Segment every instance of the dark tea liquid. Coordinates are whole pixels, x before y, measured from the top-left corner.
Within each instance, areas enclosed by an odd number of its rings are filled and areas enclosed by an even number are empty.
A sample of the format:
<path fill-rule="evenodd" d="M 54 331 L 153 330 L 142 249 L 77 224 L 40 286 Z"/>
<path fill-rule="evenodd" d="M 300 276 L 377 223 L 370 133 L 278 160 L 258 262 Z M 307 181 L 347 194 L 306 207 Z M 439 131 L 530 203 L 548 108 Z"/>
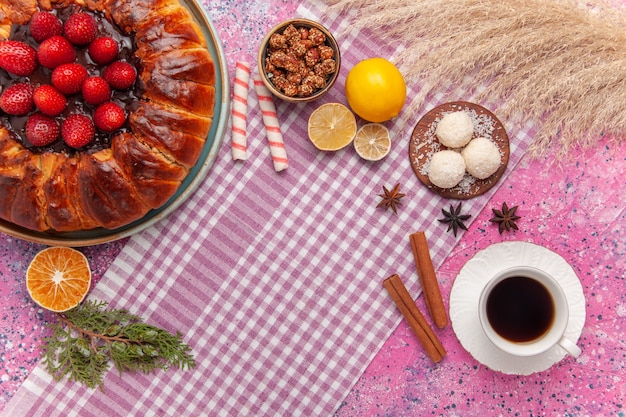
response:
<path fill-rule="evenodd" d="M 522 276 L 514 276 L 503 280 L 494 287 L 488 297 L 486 307 L 487 317 L 493 329 L 502 337 L 513 342 L 529 342 L 542 336 L 550 327 L 554 318 L 554 303 L 548 291 L 543 284 L 531 278 Z"/>

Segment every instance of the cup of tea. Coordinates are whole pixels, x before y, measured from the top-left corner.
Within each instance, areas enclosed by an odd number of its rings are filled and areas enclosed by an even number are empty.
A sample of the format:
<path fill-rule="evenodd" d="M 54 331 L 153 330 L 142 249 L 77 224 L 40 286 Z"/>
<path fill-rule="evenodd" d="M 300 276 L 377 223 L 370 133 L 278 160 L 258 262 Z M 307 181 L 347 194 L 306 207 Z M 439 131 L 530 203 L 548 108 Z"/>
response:
<path fill-rule="evenodd" d="M 565 349 L 571 356 L 576 357 L 581 353 L 580 348 L 565 336 L 569 315 L 568 305 L 565 293 L 557 281 L 545 271 L 530 266 L 518 266 L 501 271 L 488 281 L 479 298 L 479 317 L 482 329 L 493 344 L 503 351 L 515 356 L 531 356 L 540 354 L 558 345 Z"/>

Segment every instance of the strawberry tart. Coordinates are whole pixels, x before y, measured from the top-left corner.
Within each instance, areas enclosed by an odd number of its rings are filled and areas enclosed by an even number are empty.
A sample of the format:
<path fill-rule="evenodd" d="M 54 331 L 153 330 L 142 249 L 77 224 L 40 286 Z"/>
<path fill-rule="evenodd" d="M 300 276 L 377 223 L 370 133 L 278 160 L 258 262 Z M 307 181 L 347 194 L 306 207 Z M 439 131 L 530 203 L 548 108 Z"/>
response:
<path fill-rule="evenodd" d="M 215 103 L 215 67 L 202 32 L 185 7 L 176 0 L 3 0 L 0 6 L 0 219 L 29 230 L 55 232 L 119 228 L 142 218 L 151 210 L 161 207 L 175 194 L 200 156 L 211 126 Z"/>

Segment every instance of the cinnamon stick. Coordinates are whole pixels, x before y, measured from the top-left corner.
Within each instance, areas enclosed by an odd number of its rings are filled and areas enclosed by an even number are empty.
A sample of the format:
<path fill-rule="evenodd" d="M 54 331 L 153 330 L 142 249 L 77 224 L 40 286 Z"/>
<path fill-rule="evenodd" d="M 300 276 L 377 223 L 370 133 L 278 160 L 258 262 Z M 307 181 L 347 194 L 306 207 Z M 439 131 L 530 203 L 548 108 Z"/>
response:
<path fill-rule="evenodd" d="M 387 290 L 398 308 L 410 326 L 428 355 L 434 362 L 438 362 L 446 355 L 446 351 L 440 341 L 426 321 L 400 278 L 396 273 L 383 281 L 383 285 Z"/>
<path fill-rule="evenodd" d="M 424 295 L 426 304 L 435 325 L 440 328 L 444 328 L 448 323 L 448 319 L 439 286 L 435 271 L 433 266 L 428 244 L 424 232 L 419 231 L 410 235 L 410 241 L 420 282 Z"/>

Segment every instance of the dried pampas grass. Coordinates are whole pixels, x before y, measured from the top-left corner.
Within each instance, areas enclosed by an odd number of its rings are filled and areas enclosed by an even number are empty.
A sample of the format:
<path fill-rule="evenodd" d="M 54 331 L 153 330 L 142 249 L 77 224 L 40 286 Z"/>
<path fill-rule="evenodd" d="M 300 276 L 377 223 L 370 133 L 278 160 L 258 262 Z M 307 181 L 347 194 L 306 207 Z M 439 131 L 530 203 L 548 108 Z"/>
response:
<path fill-rule="evenodd" d="M 582 3 L 572 0 L 405 0 L 324 0 L 329 6 L 328 13 L 345 13 L 351 28 L 366 30 L 394 45 L 400 43 L 404 47 L 394 59 L 409 82 L 418 82 L 422 85 L 421 94 L 413 103 L 413 110 L 421 110 L 425 98 L 452 85 L 461 85 L 478 100 L 497 109 L 499 117 L 522 126 L 528 121 L 539 123 L 539 129 L 531 145 L 531 154 L 538 156 L 554 150 L 558 160 L 575 147 L 587 148 L 597 143 L 601 134 L 622 140 L 626 132 L 626 16 L 621 5 L 595 0 Z"/>

